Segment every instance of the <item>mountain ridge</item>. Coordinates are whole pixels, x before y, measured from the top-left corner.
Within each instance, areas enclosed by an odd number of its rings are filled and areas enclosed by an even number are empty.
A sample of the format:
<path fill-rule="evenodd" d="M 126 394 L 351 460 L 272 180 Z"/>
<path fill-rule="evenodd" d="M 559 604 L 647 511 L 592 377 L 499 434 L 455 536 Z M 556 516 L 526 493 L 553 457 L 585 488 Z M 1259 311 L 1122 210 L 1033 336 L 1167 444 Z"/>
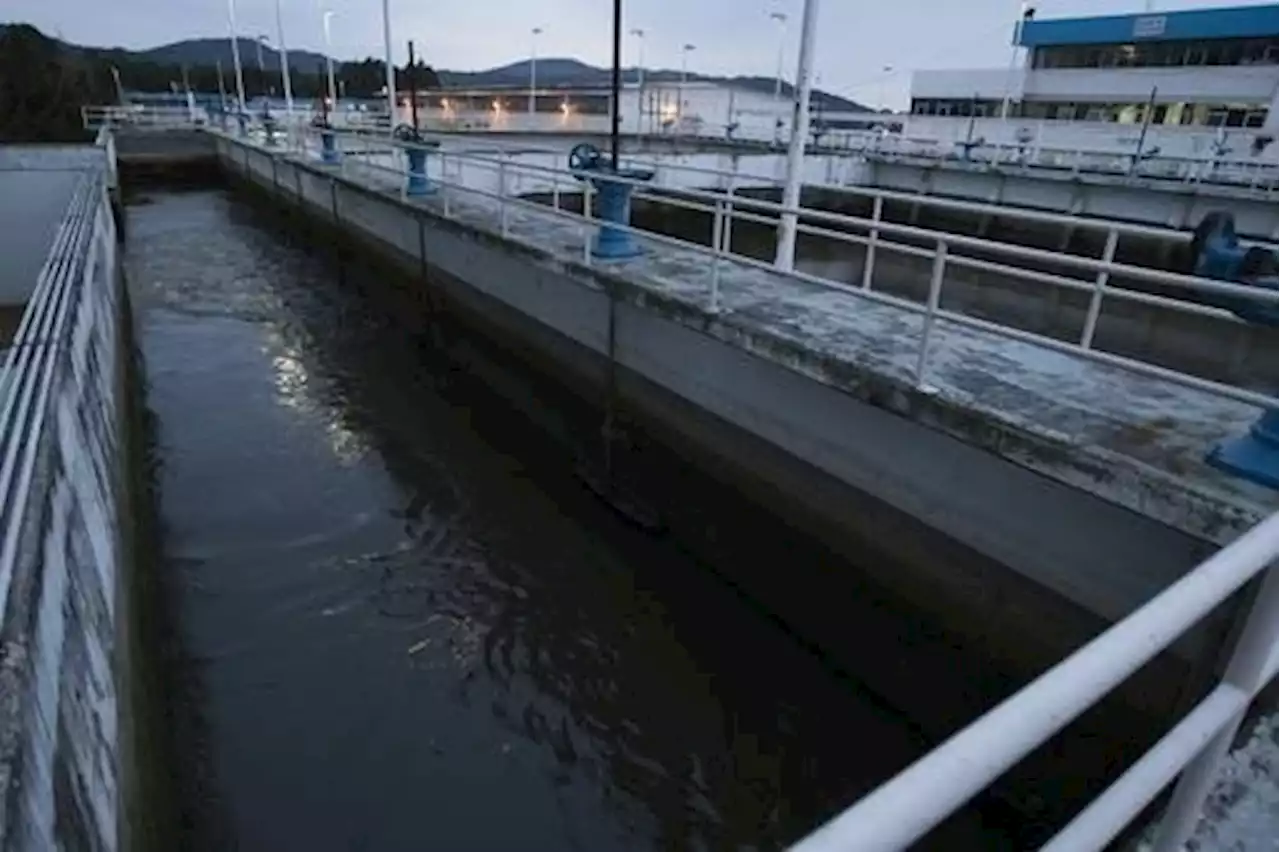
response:
<path fill-rule="evenodd" d="M 232 74 L 233 61 L 230 40 L 226 38 L 197 38 L 177 41 L 142 50 L 65 44 L 70 49 L 108 60 L 132 61 L 163 65 L 212 68 L 221 62 L 225 74 Z M 594 66 L 572 57 L 546 57 L 537 59 L 537 79 L 539 86 L 550 88 L 580 87 L 607 88 L 611 83 L 611 69 Z M 531 59 L 520 59 L 494 68 L 471 70 L 435 69 L 444 88 L 522 87 L 528 84 Z M 746 90 L 772 94 L 775 86 L 774 78 L 747 75 L 729 76 L 688 72 L 687 80 L 718 83 Z M 314 51 L 290 48 L 287 54 L 291 72 L 314 74 L 323 70 L 327 57 Z M 815 89 L 812 102 L 819 109 L 856 112 L 874 112 L 871 108 L 839 95 Z M 258 41 L 241 35 L 236 41 L 243 69 L 258 70 Z M 279 73 L 280 55 L 268 42 L 262 46 L 261 67 L 264 73 Z M 671 82 L 681 79 L 682 72 L 670 69 L 645 68 L 644 79 L 651 82 Z M 638 68 L 622 68 L 622 80 L 632 84 L 637 78 Z M 784 81 L 781 94 L 788 99 L 793 96 L 793 87 Z M 335 66 L 358 65 L 362 60 L 335 60 Z"/>

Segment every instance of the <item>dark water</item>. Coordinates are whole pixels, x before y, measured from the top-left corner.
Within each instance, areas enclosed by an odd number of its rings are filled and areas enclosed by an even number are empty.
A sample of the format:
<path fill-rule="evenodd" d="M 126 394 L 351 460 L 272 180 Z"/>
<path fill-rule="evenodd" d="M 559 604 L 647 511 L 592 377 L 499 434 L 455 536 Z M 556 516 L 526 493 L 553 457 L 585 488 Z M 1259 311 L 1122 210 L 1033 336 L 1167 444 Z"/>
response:
<path fill-rule="evenodd" d="M 129 208 L 127 262 L 155 420 L 163 565 L 184 664 L 172 711 L 182 756 L 177 779 L 187 827 L 183 849 L 295 850 L 774 849 L 799 836 L 919 754 L 925 745 L 905 720 L 832 670 L 675 544 L 630 527 L 576 484 L 537 429 L 393 321 L 374 296 L 380 274 L 281 234 L 266 215 L 222 191 L 154 194 Z M 1002 838 L 971 811 L 952 821 L 935 839 L 939 848 L 994 848 Z"/>

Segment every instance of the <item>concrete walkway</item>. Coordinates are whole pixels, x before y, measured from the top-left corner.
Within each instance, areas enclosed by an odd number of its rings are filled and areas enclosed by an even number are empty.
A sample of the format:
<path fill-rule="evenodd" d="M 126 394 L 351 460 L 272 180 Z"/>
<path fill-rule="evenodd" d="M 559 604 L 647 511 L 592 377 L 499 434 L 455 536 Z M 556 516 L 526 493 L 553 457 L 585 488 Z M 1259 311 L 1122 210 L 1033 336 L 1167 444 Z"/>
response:
<path fill-rule="evenodd" d="M 607 265 L 621 278 L 672 309 L 688 323 L 888 409 L 922 421 L 1019 464 L 1210 541 L 1224 545 L 1275 507 L 1275 492 L 1224 474 L 1204 463 L 1204 454 L 1217 440 L 1244 433 L 1260 412 L 1252 405 L 940 318 L 933 327 L 924 385 L 917 385 L 914 374 L 924 317 L 909 310 L 726 259 L 720 265 L 718 313 L 711 313 L 712 259 L 705 253 L 642 237 L 643 256 Z M 549 211 L 512 205 L 507 210 L 507 236 L 563 259 L 582 262 L 584 225 Z M 478 228 L 500 234 L 501 216 L 497 201 L 449 189 L 449 216 Z M 399 196 L 400 179 L 387 171 L 349 163 L 345 174 Z M 439 193 L 414 202 L 442 214 L 444 198 Z"/>

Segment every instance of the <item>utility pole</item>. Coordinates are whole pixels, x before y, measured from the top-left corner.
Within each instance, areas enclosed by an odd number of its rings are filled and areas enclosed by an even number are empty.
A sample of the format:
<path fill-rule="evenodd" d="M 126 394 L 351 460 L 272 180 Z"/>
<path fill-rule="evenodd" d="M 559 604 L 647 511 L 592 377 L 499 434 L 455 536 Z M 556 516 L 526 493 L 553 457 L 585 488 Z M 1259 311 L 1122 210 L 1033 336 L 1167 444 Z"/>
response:
<path fill-rule="evenodd" d="M 331 34 L 331 19 L 334 14 L 332 10 L 325 10 L 323 14 L 323 27 L 326 50 L 326 65 L 329 105 L 336 113 L 337 103 L 337 87 L 336 89 Z"/>
<path fill-rule="evenodd" d="M 770 15 L 771 20 L 777 21 L 780 28 L 773 104 L 775 117 L 774 138 L 775 143 L 780 142 L 781 129 L 784 123 L 782 116 L 781 100 L 784 66 L 787 15 L 780 12 L 775 12 Z"/>
<path fill-rule="evenodd" d="M 645 31 L 640 28 L 632 28 L 629 33 L 637 38 L 637 89 L 636 134 L 642 133 L 643 116 L 644 108 L 643 102 L 644 82 L 644 39 Z"/>
<path fill-rule="evenodd" d="M 388 107 L 388 133 L 394 133 L 396 108 L 396 94 L 395 71 L 392 58 L 392 32 L 390 16 L 390 0 L 382 0 L 385 69 Z"/>
<path fill-rule="evenodd" d="M 793 269 L 798 215 L 795 211 L 799 204 L 804 158 L 810 122 L 810 97 L 812 88 L 813 54 L 819 0 L 804 0 L 801 29 L 801 36 L 795 92 L 796 96 L 793 106 L 793 118 L 786 162 L 786 177 L 782 200 L 783 212 L 780 220 L 774 266 L 788 272 Z"/>
<path fill-rule="evenodd" d="M 237 88 L 239 113 L 243 114 L 245 110 L 245 95 L 242 68 L 238 44 L 238 36 L 236 30 L 235 7 L 235 0 L 228 0 L 228 19 L 232 54 Z"/>
<path fill-rule="evenodd" d="M 531 31 L 531 51 L 528 104 L 528 112 L 531 122 L 536 112 L 536 78 L 537 56 L 537 42 L 538 36 L 544 31 L 539 27 L 534 27 Z"/>
<path fill-rule="evenodd" d="M 286 44 L 282 21 L 280 0 L 275 1 L 275 12 L 279 43 L 278 47 L 280 59 L 283 91 L 286 103 L 286 112 L 291 118 L 294 108 L 291 85 L 291 78 Z"/>
<path fill-rule="evenodd" d="M 621 84 L 621 43 L 622 21 L 622 0 L 614 0 L 613 5 L 611 103 L 611 122 L 610 149 L 612 170 L 617 173 L 619 166 L 620 103 L 619 99 Z"/>

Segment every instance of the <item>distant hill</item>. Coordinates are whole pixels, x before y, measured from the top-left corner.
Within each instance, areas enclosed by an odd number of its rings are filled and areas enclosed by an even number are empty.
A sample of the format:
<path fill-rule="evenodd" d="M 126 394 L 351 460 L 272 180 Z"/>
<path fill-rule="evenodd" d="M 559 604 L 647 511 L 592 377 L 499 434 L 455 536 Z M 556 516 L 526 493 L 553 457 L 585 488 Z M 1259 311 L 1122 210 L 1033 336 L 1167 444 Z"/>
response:
<path fill-rule="evenodd" d="M 67 45 L 71 49 L 108 61 L 191 68 L 212 68 L 220 61 L 225 74 L 230 74 L 233 64 L 230 40 L 225 38 L 201 38 L 180 41 L 140 51 Z M 607 88 L 611 82 L 611 70 L 591 65 L 572 58 L 549 57 L 537 59 L 537 78 L 539 86 Z M 438 70 L 440 81 L 446 88 L 522 87 L 529 83 L 530 60 L 525 59 L 491 69 L 471 71 Z M 690 72 L 687 79 L 725 84 L 752 91 L 772 93 L 775 83 L 773 78 L 754 76 L 723 77 Z M 325 55 L 313 51 L 292 49 L 287 52 L 291 72 L 315 76 L 325 63 Z M 813 103 L 820 109 L 835 111 L 871 112 L 871 108 L 829 92 L 814 90 Z M 237 40 L 241 63 L 248 78 L 258 70 L 258 43 L 251 38 L 242 37 Z M 358 64 L 369 79 L 359 90 L 378 84 L 381 63 L 374 59 L 361 62 L 338 62 L 351 72 Z M 680 79 L 681 71 L 667 69 L 645 69 L 645 79 L 652 82 L 670 82 Z M 265 46 L 262 51 L 263 71 L 267 74 L 278 73 L 280 65 L 278 52 Z M 624 82 L 633 82 L 638 74 L 635 68 L 625 68 L 622 72 Z M 792 87 L 784 82 L 783 97 L 792 97 Z"/>
<path fill-rule="evenodd" d="M 213 67 L 220 62 L 227 72 L 234 66 L 230 40 L 226 38 L 204 38 L 186 40 L 140 51 L 129 51 L 119 48 L 93 49 L 106 54 L 125 54 L 132 60 L 158 64 L 194 67 L 203 66 Z M 312 51 L 289 49 L 288 56 L 290 70 L 305 73 L 315 73 L 326 62 L 326 56 Z M 241 37 L 237 41 L 241 64 L 246 68 L 257 68 L 259 44 L 253 39 Z M 262 64 L 265 71 L 280 70 L 279 52 L 268 43 L 262 46 Z"/>
<path fill-rule="evenodd" d="M 607 88 L 611 83 L 611 69 L 593 66 L 571 58 L 548 58 L 537 59 L 537 82 L 540 87 L 590 87 Z M 528 85 L 530 74 L 530 60 L 522 60 L 495 68 L 477 71 L 462 71 L 440 70 L 438 74 L 446 88 L 522 87 Z M 772 94 L 775 86 L 774 78 L 751 76 L 727 77 L 688 73 L 688 80 L 722 83 L 742 89 Z M 872 112 L 870 108 L 848 99 L 826 92 L 815 90 L 812 102 L 821 109 L 837 111 Z M 645 80 L 651 82 L 672 82 L 680 79 L 682 72 L 668 69 L 644 69 Z M 630 83 L 637 79 L 637 68 L 629 67 L 622 69 L 623 82 Z M 783 96 L 792 97 L 793 87 L 784 81 Z"/>

